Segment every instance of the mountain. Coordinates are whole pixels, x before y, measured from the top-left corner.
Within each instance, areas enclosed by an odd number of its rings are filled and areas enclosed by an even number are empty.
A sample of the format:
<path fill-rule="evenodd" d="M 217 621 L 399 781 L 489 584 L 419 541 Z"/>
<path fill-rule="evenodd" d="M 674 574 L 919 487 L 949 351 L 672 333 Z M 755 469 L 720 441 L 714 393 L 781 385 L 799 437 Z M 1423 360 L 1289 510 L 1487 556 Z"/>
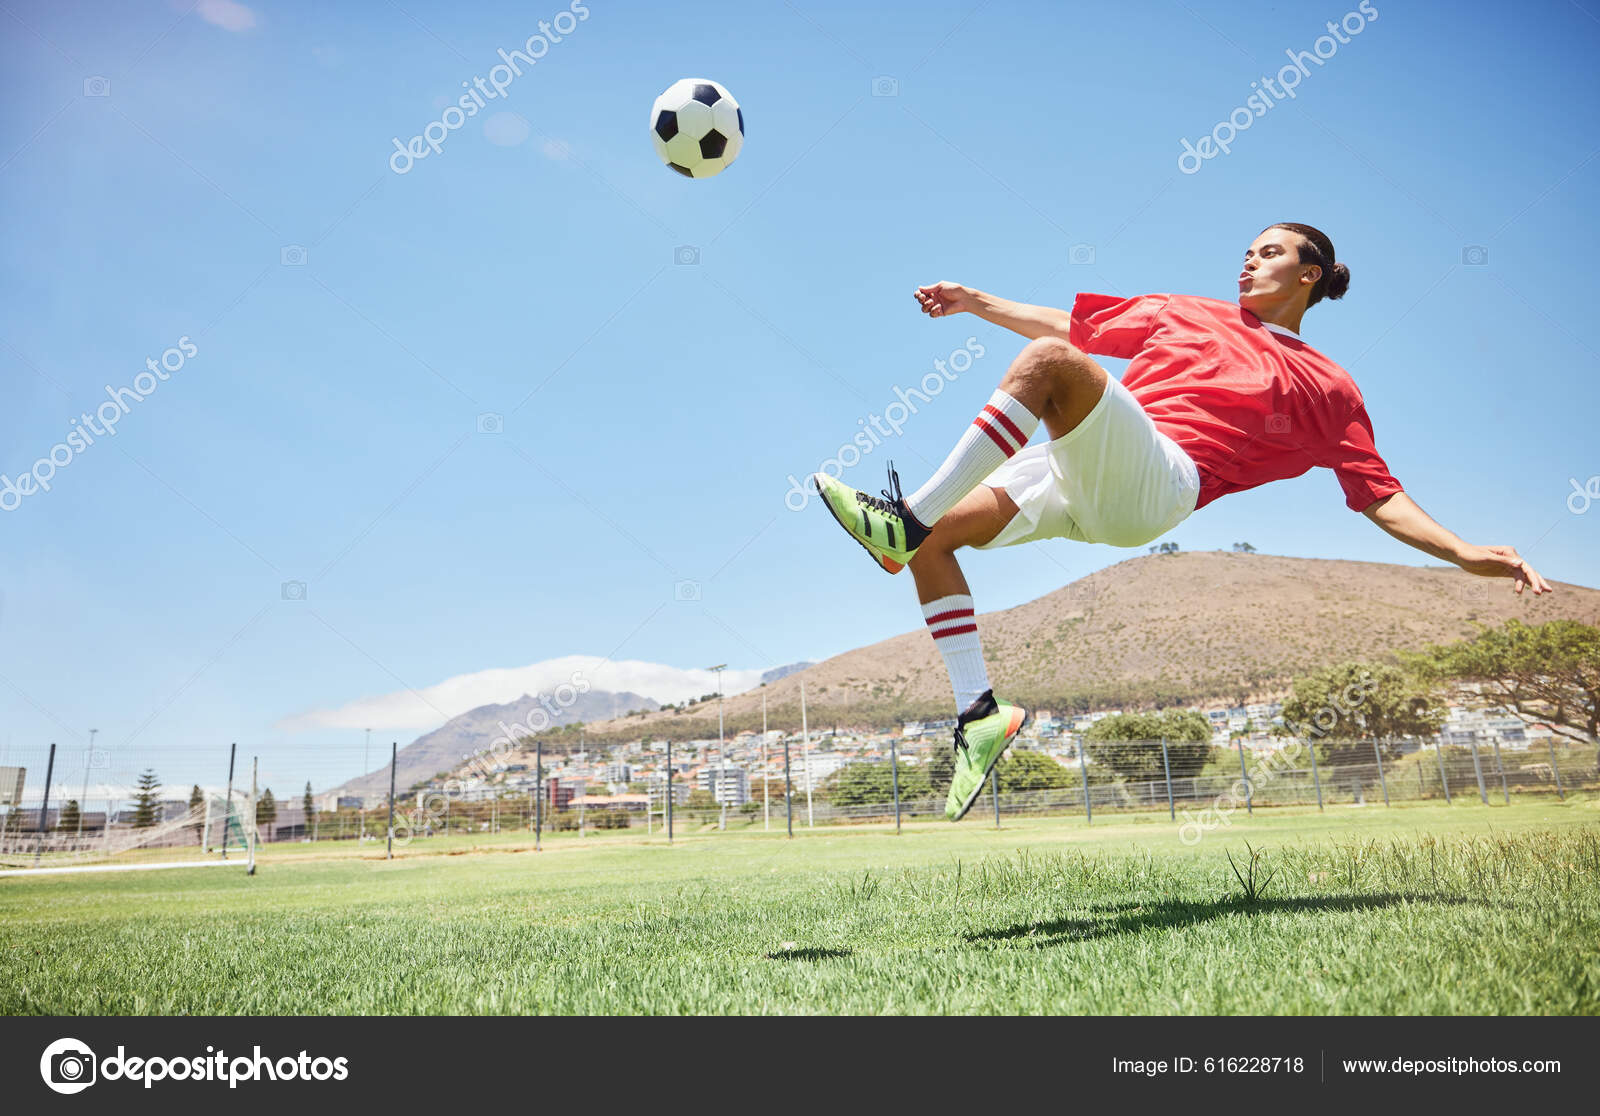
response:
<path fill-rule="evenodd" d="M 459 715 L 399 750 L 396 763 L 396 785 L 401 791 L 440 772 L 457 768 L 464 758 L 489 747 L 499 737 L 509 732 L 514 738 L 552 727 L 589 721 L 606 721 L 638 710 L 653 711 L 661 707 L 654 699 L 630 692 L 589 691 L 565 707 L 546 698 L 547 705 L 526 694 L 512 703 L 483 705 Z M 352 780 L 337 789 L 337 793 L 376 796 L 387 795 L 389 783 L 388 765 Z"/>
<path fill-rule="evenodd" d="M 1350 659 L 1383 659 L 1394 651 L 1470 638 L 1480 625 L 1496 626 L 1513 616 L 1534 624 L 1559 617 L 1600 624 L 1600 590 L 1551 581 L 1556 591 L 1541 598 L 1513 593 L 1511 580 L 1474 577 L 1458 569 L 1211 551 L 1138 556 L 1096 572 L 1034 601 L 977 618 L 991 677 L 1000 692 L 1034 707 L 1062 711 L 1178 704 L 1231 703 L 1282 696 L 1295 676 L 1320 666 Z M 729 731 L 759 728 L 763 692 L 773 727 L 799 728 L 799 685 L 804 679 L 811 727 L 882 726 L 925 716 L 951 716 L 953 706 L 946 674 L 927 632 L 918 629 L 832 658 L 725 701 Z M 717 732 L 714 702 L 587 726 L 590 741 L 706 737 Z M 912 608 L 909 579 L 885 592 L 902 592 Z"/>
<path fill-rule="evenodd" d="M 762 673 L 759 680 L 759 685 L 766 685 L 782 679 L 814 665 L 812 661 L 804 661 L 773 668 Z"/>

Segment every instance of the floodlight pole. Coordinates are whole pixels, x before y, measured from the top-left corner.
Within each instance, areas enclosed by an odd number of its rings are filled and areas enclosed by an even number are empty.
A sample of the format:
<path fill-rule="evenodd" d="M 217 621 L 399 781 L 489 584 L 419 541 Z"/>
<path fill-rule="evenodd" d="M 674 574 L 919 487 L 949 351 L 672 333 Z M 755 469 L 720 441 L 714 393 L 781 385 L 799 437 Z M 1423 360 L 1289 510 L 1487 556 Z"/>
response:
<path fill-rule="evenodd" d="M 725 763 L 723 701 L 721 678 L 726 663 L 706 668 L 716 673 L 719 720 L 719 740 L 717 769 L 712 781 L 713 792 L 721 804 L 721 812 L 719 820 L 719 830 L 725 830 L 726 814 L 726 801 L 720 787 Z"/>
<path fill-rule="evenodd" d="M 666 742 L 666 776 L 664 784 L 664 793 L 667 834 L 670 845 L 673 839 L 672 790 L 673 767 L 672 762 L 672 743 L 670 737 Z"/>
<path fill-rule="evenodd" d="M 792 783 L 790 759 L 790 745 L 789 738 L 785 735 L 783 743 L 784 763 L 786 791 L 785 799 L 786 809 L 786 820 L 788 837 L 792 839 L 793 835 L 793 806 Z"/>
<path fill-rule="evenodd" d="M 804 683 L 802 679 L 800 684 L 801 706 L 802 714 L 803 758 L 806 776 L 807 806 L 807 828 L 814 828 L 814 819 L 812 794 L 813 770 L 809 758 L 809 740 L 807 714 Z"/>
<path fill-rule="evenodd" d="M 762 738 L 762 769 L 763 793 L 764 831 L 770 832 L 770 793 L 768 773 L 768 741 L 767 737 L 768 727 L 766 694 L 763 689 L 762 700 L 763 723 Z"/>

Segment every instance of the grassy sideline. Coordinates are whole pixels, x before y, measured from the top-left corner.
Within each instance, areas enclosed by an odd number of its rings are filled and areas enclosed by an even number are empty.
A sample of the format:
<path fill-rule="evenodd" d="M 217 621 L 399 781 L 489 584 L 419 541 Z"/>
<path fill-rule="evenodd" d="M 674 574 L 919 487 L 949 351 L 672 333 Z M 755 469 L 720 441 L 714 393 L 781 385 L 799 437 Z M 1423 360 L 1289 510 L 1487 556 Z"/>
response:
<path fill-rule="evenodd" d="M 0 1014 L 867 1013 L 1381 1013 L 1600 1014 L 1600 800 L 1575 798 L 1486 808 L 1479 805 L 1261 812 L 1186 848 L 1165 816 L 1116 816 L 1090 827 L 1070 819 L 1008 819 L 1000 832 L 977 817 L 958 826 L 828 827 L 784 839 L 780 818 L 771 832 L 683 833 L 673 847 L 637 832 L 550 836 L 542 854 L 527 850 L 527 834 L 419 841 L 391 863 L 350 842 L 262 847 L 258 876 L 217 869 L 0 880 Z M 1247 839 L 1274 875 L 1261 900 L 1246 901 L 1226 854 L 1245 868 Z"/>

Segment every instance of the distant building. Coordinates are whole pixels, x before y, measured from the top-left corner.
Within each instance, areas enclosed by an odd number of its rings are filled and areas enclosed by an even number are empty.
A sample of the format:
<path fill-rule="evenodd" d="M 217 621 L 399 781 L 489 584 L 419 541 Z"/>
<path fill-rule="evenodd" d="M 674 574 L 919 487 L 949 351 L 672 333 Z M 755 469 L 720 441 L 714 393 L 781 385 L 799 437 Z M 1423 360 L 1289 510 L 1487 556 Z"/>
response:
<path fill-rule="evenodd" d="M 701 789 L 710 791 L 716 803 L 737 808 L 749 800 L 749 773 L 742 768 L 727 764 L 717 766 L 708 765 L 699 771 L 697 781 Z"/>

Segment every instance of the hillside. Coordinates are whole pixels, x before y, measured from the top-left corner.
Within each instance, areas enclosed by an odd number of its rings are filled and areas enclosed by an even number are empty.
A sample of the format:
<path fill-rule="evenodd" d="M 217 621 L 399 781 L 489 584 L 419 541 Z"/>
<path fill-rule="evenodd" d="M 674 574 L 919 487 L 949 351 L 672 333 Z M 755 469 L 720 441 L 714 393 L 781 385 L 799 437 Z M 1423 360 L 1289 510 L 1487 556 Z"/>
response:
<path fill-rule="evenodd" d="M 1561 618 L 1600 623 L 1600 590 L 1554 582 L 1557 591 L 1540 599 L 1513 593 L 1511 581 L 1473 577 L 1457 569 L 1211 551 L 1138 556 L 1104 569 L 1027 604 L 978 617 L 991 677 L 1006 695 L 1041 708 L 1063 710 L 1266 699 L 1282 694 L 1294 676 L 1322 665 L 1355 658 L 1384 658 L 1394 650 L 1471 637 L 1479 624 L 1495 626 L 1514 616 L 1532 623 Z M 804 679 L 812 727 L 886 725 L 906 718 L 952 715 L 946 675 L 926 631 L 916 630 L 835 657 L 726 701 L 729 731 L 761 727 L 761 694 L 765 693 L 773 727 L 799 727 L 799 686 Z M 590 741 L 715 736 L 716 705 L 708 703 L 688 709 L 637 714 L 587 726 Z M 909 584 L 884 588 L 909 594 Z"/>

